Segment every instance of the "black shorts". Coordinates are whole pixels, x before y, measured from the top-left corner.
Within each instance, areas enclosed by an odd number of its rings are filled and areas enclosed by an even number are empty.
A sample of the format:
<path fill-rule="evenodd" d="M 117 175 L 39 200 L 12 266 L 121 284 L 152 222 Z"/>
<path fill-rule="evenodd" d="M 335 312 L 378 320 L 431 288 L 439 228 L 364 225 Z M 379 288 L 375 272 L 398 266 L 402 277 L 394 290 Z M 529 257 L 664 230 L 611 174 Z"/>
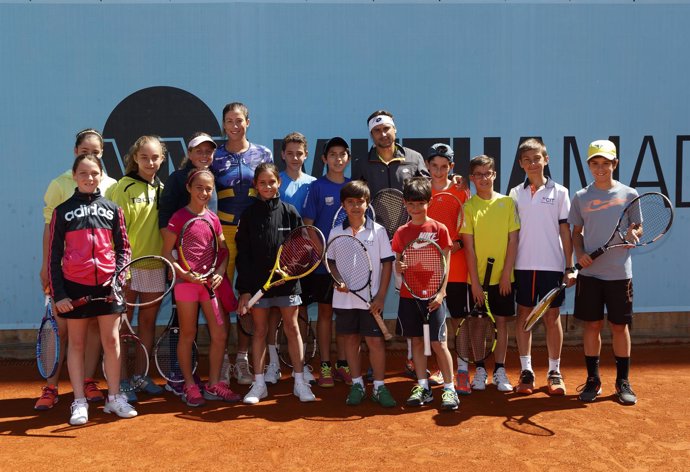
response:
<path fill-rule="evenodd" d="M 499 289 L 499 285 L 493 285 L 489 286 L 488 293 L 489 302 L 491 314 L 495 317 L 510 317 L 515 316 L 514 286 L 508 295 L 501 295 Z M 471 292 L 471 286 L 469 286 L 470 294 Z"/>
<path fill-rule="evenodd" d="M 606 317 L 611 324 L 632 324 L 633 302 L 633 288 L 632 279 L 615 280 L 609 281 L 587 276 L 579 275 L 577 279 L 574 308 L 574 317 L 579 320 L 586 321 L 600 321 L 604 319 L 604 307 L 606 311 Z"/>
<path fill-rule="evenodd" d="M 457 319 L 461 318 L 467 315 L 469 311 L 469 301 L 468 292 L 469 284 L 462 282 L 448 282 L 446 289 L 446 302 L 450 317 Z"/>
<path fill-rule="evenodd" d="M 423 337 L 423 315 L 421 310 L 426 310 L 427 301 L 418 301 L 414 299 L 399 298 L 398 317 L 396 327 L 396 334 L 403 337 Z M 445 320 L 447 311 L 445 300 L 442 306 L 430 313 L 430 337 L 431 341 L 440 341 L 445 342 L 447 339 L 447 332 Z"/>
<path fill-rule="evenodd" d="M 334 308 L 335 318 L 335 326 L 336 334 L 340 335 L 357 334 L 369 337 L 381 337 L 384 336 L 374 318 L 368 310 L 362 309 L 344 309 Z"/>
<path fill-rule="evenodd" d="M 313 272 L 300 280 L 302 291 L 302 306 L 307 306 L 314 303 L 332 304 L 333 294 L 333 282 L 331 276 L 326 273 L 315 273 Z"/>
<path fill-rule="evenodd" d="M 76 308 L 70 312 L 57 314 L 61 317 L 68 319 L 81 319 L 116 313 L 121 313 L 125 311 L 126 306 L 115 301 L 111 302 L 103 301 L 94 301 Z M 87 296 L 98 297 L 106 297 L 110 295 L 112 291 L 112 287 L 94 286 L 84 285 L 64 279 L 64 288 L 69 298 L 73 300 Z"/>
<path fill-rule="evenodd" d="M 562 282 L 564 273 L 555 271 L 521 270 L 515 270 L 515 285 L 514 283 L 515 290 L 516 302 L 520 305 L 526 307 L 534 307 L 548 292 L 554 288 L 559 287 Z M 551 304 L 551 308 L 561 307 L 565 299 L 565 290 L 563 290 L 555 300 Z"/>

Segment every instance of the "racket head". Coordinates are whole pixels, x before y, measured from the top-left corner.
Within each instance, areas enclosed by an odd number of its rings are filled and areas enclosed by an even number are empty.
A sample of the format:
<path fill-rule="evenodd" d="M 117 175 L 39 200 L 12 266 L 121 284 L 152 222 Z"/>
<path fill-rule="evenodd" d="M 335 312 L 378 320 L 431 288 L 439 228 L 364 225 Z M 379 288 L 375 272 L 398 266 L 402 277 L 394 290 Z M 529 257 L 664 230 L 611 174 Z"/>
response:
<path fill-rule="evenodd" d="M 450 192 L 439 192 L 432 196 L 427 213 L 429 217 L 445 225 L 450 233 L 451 239 L 458 239 L 458 232 L 463 223 L 464 218 L 463 205 L 459 198 Z"/>
<path fill-rule="evenodd" d="M 669 230 L 672 225 L 674 217 L 673 205 L 666 196 L 658 192 L 649 192 L 635 198 L 627 205 L 616 227 L 616 233 L 621 240 L 623 245 L 630 244 L 637 246 L 645 246 L 658 240 Z M 641 225 L 642 231 L 640 235 L 637 231 L 638 239 L 632 238 L 628 234 L 631 230 L 636 229 L 636 225 Z"/>
<path fill-rule="evenodd" d="M 530 331 L 532 329 L 548 310 L 553 302 L 559 295 L 566 286 L 566 284 L 562 284 L 558 287 L 555 287 L 546 294 L 532 310 L 527 317 L 523 326 L 523 331 Z"/>
<path fill-rule="evenodd" d="M 385 228 L 390 241 L 392 240 L 396 230 L 409 221 L 409 215 L 405 207 L 402 192 L 397 189 L 387 188 L 379 191 L 372 199 L 371 206 L 374 210 L 375 214 L 375 221 Z"/>
<path fill-rule="evenodd" d="M 238 316 L 238 325 L 244 334 L 248 336 L 254 336 L 254 322 L 252 313 L 249 312 L 243 315 Z"/>
<path fill-rule="evenodd" d="M 149 358 L 148 351 L 144 345 L 138 337 L 132 334 L 120 334 L 120 341 L 121 368 L 120 377 L 120 390 L 123 392 L 131 392 L 142 386 L 149 369 Z M 105 380 L 107 380 L 107 373 L 105 367 L 105 357 L 102 362 L 102 368 Z"/>
<path fill-rule="evenodd" d="M 372 264 L 366 248 L 362 242 L 355 237 L 350 235 L 339 235 L 330 240 L 326 249 L 325 261 L 327 270 L 330 274 L 335 282 L 339 284 L 344 284 L 352 292 L 358 292 L 364 289 L 371 284 Z"/>
<path fill-rule="evenodd" d="M 175 281 L 175 271 L 171 263 L 165 257 L 151 255 L 140 257 L 131 261 L 118 272 L 112 284 L 114 298 L 125 303 L 130 307 L 139 307 L 152 305 L 160 302 L 173 288 Z M 138 297 L 126 300 L 124 294 L 131 291 L 142 292 L 152 296 Z"/>
<path fill-rule="evenodd" d="M 316 338 L 310 322 L 306 314 L 300 313 L 298 317 L 298 325 L 303 343 L 304 353 L 304 364 L 309 363 L 315 356 L 318 348 Z M 288 348 L 288 341 L 283 328 L 283 321 L 281 320 L 278 325 L 276 335 L 276 346 L 280 361 L 289 368 L 293 367 Z"/>
<path fill-rule="evenodd" d="M 495 349 L 497 340 L 497 329 L 495 321 L 490 312 L 479 309 L 473 309 L 468 315 L 462 318 L 456 332 L 455 341 L 455 349 L 459 358 L 469 363 L 475 363 L 480 362 L 488 358 Z"/>
<path fill-rule="evenodd" d="M 177 352 L 177 347 L 179 343 L 180 333 L 180 327 L 171 327 L 164 332 L 157 342 L 154 351 L 154 360 L 157 369 L 162 378 L 171 383 L 178 384 L 184 382 L 184 377 L 179 364 Z M 192 351 L 192 373 L 195 373 L 198 363 L 198 348 L 196 342 L 193 342 Z"/>
<path fill-rule="evenodd" d="M 331 228 L 335 228 L 341 226 L 342 226 L 343 222 L 347 219 L 347 214 L 343 206 L 341 205 L 334 216 Z M 368 205 L 365 211 L 365 217 L 369 220 L 375 221 L 375 212 L 372 206 Z"/>
<path fill-rule="evenodd" d="M 195 217 L 186 222 L 180 233 L 178 244 L 178 253 L 179 259 L 185 269 L 193 272 L 204 278 L 212 273 L 216 268 L 218 256 L 218 249 L 219 245 L 217 235 L 209 221 L 202 217 Z"/>
<path fill-rule="evenodd" d="M 405 286 L 413 297 L 419 300 L 428 300 L 436 296 L 444 283 L 446 274 L 446 262 L 441 248 L 432 240 L 421 238 L 417 238 L 406 245 L 401 257 L 407 267 L 402 275 L 402 280 Z"/>
<path fill-rule="evenodd" d="M 52 377 L 56 373 L 59 361 L 60 349 L 58 326 L 53 314 L 52 307 L 52 301 L 50 297 L 46 295 L 45 308 L 45 313 L 37 334 L 36 351 L 36 357 L 38 369 L 41 376 L 45 379 Z"/>
<path fill-rule="evenodd" d="M 279 249 L 278 258 L 279 262 L 278 266 L 283 273 L 283 279 L 287 280 L 304 277 L 316 269 L 322 261 L 325 249 L 325 239 L 321 231 L 317 227 L 310 225 L 302 225 L 292 230 L 284 240 Z"/>

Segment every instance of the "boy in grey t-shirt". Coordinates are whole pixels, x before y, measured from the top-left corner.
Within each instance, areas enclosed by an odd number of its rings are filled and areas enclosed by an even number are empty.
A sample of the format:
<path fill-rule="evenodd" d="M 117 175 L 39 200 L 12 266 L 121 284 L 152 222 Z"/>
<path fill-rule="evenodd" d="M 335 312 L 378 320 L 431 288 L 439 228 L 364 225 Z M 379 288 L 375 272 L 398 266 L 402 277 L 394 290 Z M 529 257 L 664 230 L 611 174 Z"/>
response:
<path fill-rule="evenodd" d="M 615 387 L 619 401 L 623 404 L 634 405 L 637 400 L 628 380 L 631 347 L 629 326 L 632 321 L 633 303 L 632 268 L 629 248 L 621 247 L 609 250 L 593 261 L 589 254 L 606 243 L 611 235 L 626 204 L 638 195 L 635 190 L 613 179 L 613 173 L 619 162 L 614 144 L 607 139 L 591 142 L 588 151 L 587 165 L 594 178 L 592 183 L 575 194 L 567 221 L 572 225 L 572 240 L 576 258 L 582 269 L 578 276 L 575 300 L 574 317 L 584 322 L 583 344 L 588 375 L 586 383 L 579 396 L 580 401 L 593 402 L 601 392 L 601 382 L 599 374 L 599 362 L 601 347 L 600 334 L 604 324 L 604 311 L 605 307 L 613 339 L 613 349 L 616 361 L 617 375 Z"/>

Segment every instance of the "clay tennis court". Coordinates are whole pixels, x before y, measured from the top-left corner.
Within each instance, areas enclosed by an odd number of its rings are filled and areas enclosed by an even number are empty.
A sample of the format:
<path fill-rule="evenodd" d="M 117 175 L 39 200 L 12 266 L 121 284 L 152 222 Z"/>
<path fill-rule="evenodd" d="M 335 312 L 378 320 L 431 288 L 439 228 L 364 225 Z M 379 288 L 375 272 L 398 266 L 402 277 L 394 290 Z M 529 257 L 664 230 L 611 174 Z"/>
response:
<path fill-rule="evenodd" d="M 440 389 L 432 407 L 383 409 L 368 401 L 356 408 L 344 405 L 347 387 L 338 383 L 334 389 L 314 388 L 318 401 L 303 405 L 292 394 L 292 382 L 284 369 L 282 382 L 269 389 L 269 398 L 256 406 L 210 402 L 202 408 L 188 408 L 169 392 L 163 397 L 140 397 L 139 417 L 125 421 L 102 413 L 102 405 L 90 408 L 90 423 L 76 428 L 67 424 L 72 397 L 67 378 L 61 382 L 60 403 L 52 410 L 40 413 L 31 409 L 42 384 L 32 361 L 6 361 L 0 364 L 0 445 L 0 470 L 167 470 L 178 469 L 247 471 L 398 470 L 508 470 L 512 471 L 553 470 L 633 471 L 638 470 L 690 470 L 690 416 L 687 393 L 690 389 L 689 345 L 634 345 L 631 382 L 640 399 L 634 407 L 621 406 L 612 394 L 615 374 L 610 347 L 604 347 L 602 355 L 603 395 L 592 405 L 577 401 L 575 388 L 586 379 L 580 348 L 565 347 L 562 367 L 569 393 L 563 398 L 549 398 L 543 390 L 528 397 L 499 393 L 492 386 L 461 399 L 461 408 L 455 412 L 439 412 Z M 402 350 L 389 353 L 389 386 L 399 404 L 403 404 L 413 383 L 402 375 L 404 356 Z M 537 379 L 543 382 L 546 351 L 533 352 Z M 517 381 L 517 352 L 509 351 L 509 376 Z M 248 387 L 237 387 L 244 394 Z"/>

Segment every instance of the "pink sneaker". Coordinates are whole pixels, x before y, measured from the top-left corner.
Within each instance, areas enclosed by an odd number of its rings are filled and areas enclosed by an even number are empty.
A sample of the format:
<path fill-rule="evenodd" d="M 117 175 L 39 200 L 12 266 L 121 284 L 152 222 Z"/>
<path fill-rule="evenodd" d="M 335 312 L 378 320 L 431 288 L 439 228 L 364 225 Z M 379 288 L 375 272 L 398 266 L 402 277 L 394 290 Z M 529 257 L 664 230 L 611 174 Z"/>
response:
<path fill-rule="evenodd" d="M 348 385 L 352 385 L 352 378 L 349 366 L 340 366 L 336 368 L 334 374 L 334 379 L 337 381 L 342 381 Z"/>
<path fill-rule="evenodd" d="M 199 387 L 195 384 L 189 386 L 185 385 L 184 390 L 184 394 L 181 398 L 188 406 L 195 407 L 201 406 L 205 404 L 205 400 L 200 391 Z"/>
<path fill-rule="evenodd" d="M 219 382 L 212 386 L 207 384 L 204 390 L 203 397 L 207 400 L 217 400 L 227 402 L 238 402 L 243 398 L 238 394 L 233 392 L 225 382 Z"/>

